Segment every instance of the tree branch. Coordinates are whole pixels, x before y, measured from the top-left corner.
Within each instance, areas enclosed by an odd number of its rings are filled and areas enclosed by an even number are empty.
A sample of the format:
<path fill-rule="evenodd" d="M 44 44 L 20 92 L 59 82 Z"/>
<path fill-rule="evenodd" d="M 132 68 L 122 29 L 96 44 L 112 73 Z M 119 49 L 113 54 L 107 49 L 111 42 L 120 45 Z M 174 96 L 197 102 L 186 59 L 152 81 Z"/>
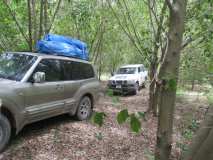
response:
<path fill-rule="evenodd" d="M 15 22 L 17 26 L 19 31 L 20 31 L 21 35 L 22 35 L 29 46 L 30 47 L 29 39 L 28 38 L 23 29 L 18 21 L 14 12 L 10 7 L 8 4 L 7 0 L 3 0 L 3 2 L 7 8 L 9 12 L 9 13 Z"/>
<path fill-rule="evenodd" d="M 142 53 L 138 47 L 134 40 L 128 31 L 128 28 L 126 31 L 126 29 L 123 25 L 119 17 L 114 10 L 109 1 L 110 0 L 107 0 L 109 7 L 112 11 L 113 14 L 117 20 L 121 28 L 130 40 L 133 44 L 135 47 L 137 51 L 138 49 L 138 51 L 141 55 Z"/>
<path fill-rule="evenodd" d="M 59 10 L 61 2 L 63 1 L 61 0 L 59 0 L 56 8 L 54 14 L 52 18 L 51 23 L 47 31 L 47 33 L 49 33 L 55 20 L 55 18 Z"/>
<path fill-rule="evenodd" d="M 123 25 L 120 19 L 118 14 L 115 11 L 112 6 L 110 1 L 108 0 L 107 1 L 108 5 L 110 9 L 111 9 L 113 14 L 117 20 L 119 25 L 124 32 L 135 47 L 139 54 L 146 60 L 149 65 L 150 61 L 149 63 L 147 56 L 144 55 L 144 52 L 139 44 L 141 43 L 136 43 L 139 41 L 136 41 L 133 37 L 128 24 L 126 20 L 127 19 L 125 14 L 126 13 L 122 12 L 123 15 L 121 15 L 125 17 L 124 18 L 125 25 Z M 118 3 L 120 3 L 120 2 L 119 0 Z M 122 4 L 118 4 L 120 5 Z"/>
<path fill-rule="evenodd" d="M 172 5 L 172 2 L 169 0 L 165 0 L 167 4 L 167 5 L 172 12 L 174 9 Z"/>
<path fill-rule="evenodd" d="M 137 42 L 142 50 L 145 48 L 143 47 L 141 41 L 142 43 L 142 40 L 139 33 L 137 31 L 135 25 L 131 16 L 130 13 L 128 6 L 129 5 L 127 5 L 125 0 L 123 0 L 123 1 L 126 11 L 129 21 L 130 19 L 130 23 L 132 26 L 133 32 L 136 38 Z M 144 53 L 147 59 L 148 55 L 145 51 Z"/>
<path fill-rule="evenodd" d="M 7 49 L 1 44 L 1 40 L 0 43 L 0 48 L 3 52 L 4 51 Z"/>
<path fill-rule="evenodd" d="M 38 37 L 40 40 L 43 33 L 43 23 L 44 9 L 44 0 L 40 0 L 40 17 L 39 30 L 39 35 Z"/>
<path fill-rule="evenodd" d="M 34 50 L 33 49 L 32 44 L 32 20 L 31 5 L 31 0 L 27 0 L 27 6 L 28 4 L 27 8 L 28 6 L 28 30 L 29 44 L 30 51 Z"/>
<path fill-rule="evenodd" d="M 102 20 L 97 28 L 93 38 L 90 44 L 91 44 L 90 49 L 89 47 L 89 52 L 92 53 L 94 44 L 97 38 L 100 31 L 101 31 L 101 27 L 103 23 L 103 22 Z"/>

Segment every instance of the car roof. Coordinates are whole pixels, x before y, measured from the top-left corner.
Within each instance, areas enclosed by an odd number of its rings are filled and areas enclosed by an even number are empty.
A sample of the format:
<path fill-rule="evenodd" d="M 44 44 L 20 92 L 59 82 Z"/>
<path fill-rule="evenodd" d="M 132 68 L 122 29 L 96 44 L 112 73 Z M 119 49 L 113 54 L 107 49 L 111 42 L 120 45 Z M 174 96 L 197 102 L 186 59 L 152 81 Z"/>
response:
<path fill-rule="evenodd" d="M 50 58 L 51 59 L 55 59 L 66 60 L 70 60 L 79 62 L 88 63 L 90 64 L 90 62 L 85 60 L 81 60 L 81 59 L 69 57 L 63 56 L 51 55 L 43 53 L 39 53 L 27 52 L 5 52 L 7 53 L 20 54 L 29 55 L 36 56 L 42 59 Z"/>
<path fill-rule="evenodd" d="M 128 64 L 130 65 L 126 65 L 119 67 L 122 68 L 135 67 L 140 67 L 145 65 L 142 64 Z"/>

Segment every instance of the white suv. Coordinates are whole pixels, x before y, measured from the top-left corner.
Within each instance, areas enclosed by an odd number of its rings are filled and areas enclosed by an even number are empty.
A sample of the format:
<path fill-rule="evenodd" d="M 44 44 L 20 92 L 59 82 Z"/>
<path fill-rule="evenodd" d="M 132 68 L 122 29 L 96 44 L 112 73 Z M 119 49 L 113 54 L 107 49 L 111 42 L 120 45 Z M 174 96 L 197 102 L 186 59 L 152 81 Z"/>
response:
<path fill-rule="evenodd" d="M 147 79 L 148 73 L 143 64 L 135 64 L 133 65 L 126 65 L 119 68 L 115 75 L 111 77 L 108 83 L 108 87 L 114 91 L 112 92 L 128 93 L 132 92 L 136 95 L 140 87 L 144 87 Z"/>

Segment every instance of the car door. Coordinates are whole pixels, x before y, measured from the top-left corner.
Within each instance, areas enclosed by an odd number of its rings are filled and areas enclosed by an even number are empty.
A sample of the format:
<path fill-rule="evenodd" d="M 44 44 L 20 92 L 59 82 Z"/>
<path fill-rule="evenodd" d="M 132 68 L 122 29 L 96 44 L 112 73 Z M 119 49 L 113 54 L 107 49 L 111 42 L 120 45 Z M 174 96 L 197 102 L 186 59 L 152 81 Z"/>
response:
<path fill-rule="evenodd" d="M 81 74 L 79 72 L 80 66 L 77 64 L 80 62 L 75 62 L 67 60 L 63 60 L 63 66 L 64 76 L 66 81 L 63 82 L 64 86 L 64 90 L 65 106 L 65 111 L 63 112 L 68 112 L 72 111 L 72 109 L 76 104 L 77 101 L 74 98 L 75 95 L 79 89 L 81 85 Z"/>
<path fill-rule="evenodd" d="M 61 80 L 63 80 L 63 74 L 61 71 L 60 61 L 59 61 L 55 59 L 44 59 L 40 61 L 40 62 L 37 66 L 29 79 L 28 86 L 25 90 L 24 92 L 26 109 L 28 122 L 32 122 L 36 121 L 50 117 L 63 113 L 64 103 L 64 87 L 63 82 L 61 85 Z M 45 82 L 41 83 L 30 83 L 30 81 L 32 81 L 33 74 L 37 72 L 44 72 L 45 74 Z"/>

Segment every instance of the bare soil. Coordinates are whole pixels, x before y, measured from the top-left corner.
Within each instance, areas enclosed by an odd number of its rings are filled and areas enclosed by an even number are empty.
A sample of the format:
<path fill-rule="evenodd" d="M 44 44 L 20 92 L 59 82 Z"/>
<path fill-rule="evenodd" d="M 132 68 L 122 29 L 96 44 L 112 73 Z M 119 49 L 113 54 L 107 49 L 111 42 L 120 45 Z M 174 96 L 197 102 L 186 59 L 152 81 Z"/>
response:
<path fill-rule="evenodd" d="M 67 115 L 64 115 L 38 122 L 27 126 L 16 136 L 12 139 L 10 145 L 4 153 L 0 155 L 0 160 L 80 160 L 154 160 L 154 151 L 156 136 L 157 122 L 157 118 L 150 115 L 146 116 L 146 120 L 142 120 L 142 131 L 138 134 L 132 133 L 128 125 L 129 124 L 118 125 L 116 121 L 116 114 L 121 110 L 127 108 L 131 112 L 146 111 L 148 104 L 148 89 L 142 89 L 138 95 L 119 96 L 115 98 L 103 95 L 98 103 L 95 107 L 95 111 L 101 112 L 105 112 L 107 116 L 102 127 L 99 127 L 93 124 L 89 121 L 80 122 L 75 120 Z M 191 136 L 195 133 L 190 130 L 195 128 L 202 120 L 208 106 L 204 98 L 189 98 L 184 95 L 177 98 L 174 126 L 174 138 L 172 159 L 177 159 L 180 155 L 181 150 L 184 150 L 191 141 Z"/>

